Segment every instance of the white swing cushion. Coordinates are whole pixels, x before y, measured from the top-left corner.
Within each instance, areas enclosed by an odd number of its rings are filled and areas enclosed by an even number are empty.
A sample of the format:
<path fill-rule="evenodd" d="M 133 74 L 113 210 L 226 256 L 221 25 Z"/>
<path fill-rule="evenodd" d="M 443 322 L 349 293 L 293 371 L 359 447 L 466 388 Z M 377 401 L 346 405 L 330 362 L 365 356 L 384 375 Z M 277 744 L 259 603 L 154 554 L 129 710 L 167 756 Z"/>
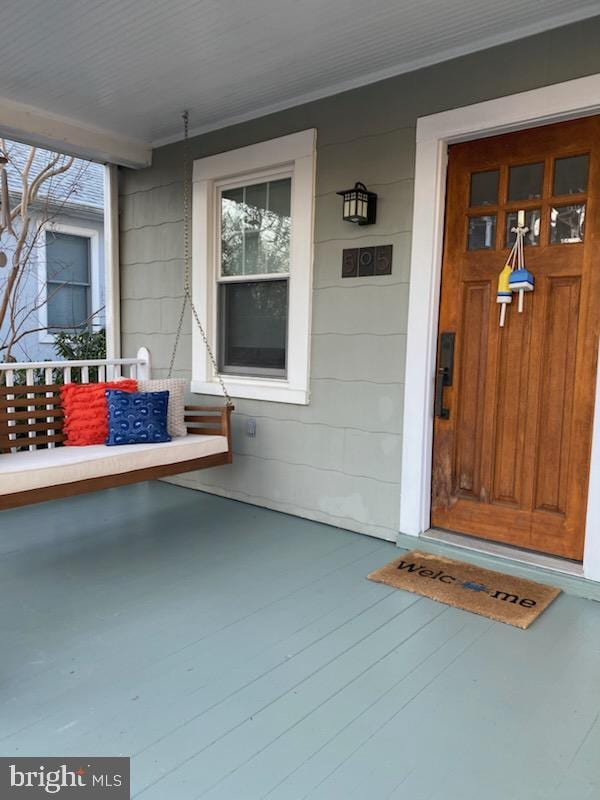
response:
<path fill-rule="evenodd" d="M 189 434 L 183 437 L 178 437 L 169 442 L 117 446 L 95 445 L 80 447 L 61 447 L 42 450 L 25 451 L 0 455 L 0 494 L 4 495 L 89 479 L 123 473 L 146 468 L 178 463 L 227 452 L 228 442 L 226 436 Z"/>

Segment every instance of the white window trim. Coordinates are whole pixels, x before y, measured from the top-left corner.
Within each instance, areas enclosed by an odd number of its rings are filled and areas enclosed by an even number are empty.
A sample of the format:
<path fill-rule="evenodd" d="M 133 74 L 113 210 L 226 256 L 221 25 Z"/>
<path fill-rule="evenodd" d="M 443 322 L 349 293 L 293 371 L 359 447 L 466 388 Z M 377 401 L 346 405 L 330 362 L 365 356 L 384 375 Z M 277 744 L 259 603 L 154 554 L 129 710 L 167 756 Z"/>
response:
<path fill-rule="evenodd" d="M 433 393 L 436 361 L 448 144 L 541 125 L 600 112 L 600 73 L 589 76 L 424 117 L 417 120 L 414 207 L 410 279 L 402 458 L 400 528 L 401 533 L 418 536 L 430 528 L 433 427 Z M 600 369 L 597 384 L 583 568 L 584 577 L 600 582 L 600 432 Z"/>
<path fill-rule="evenodd" d="M 37 249 L 38 269 L 38 296 L 41 303 L 38 313 L 39 325 L 41 329 L 38 334 L 39 342 L 45 344 L 55 344 L 55 335 L 47 330 L 48 321 L 47 308 L 47 269 L 46 246 L 46 233 L 51 232 L 68 234 L 88 238 L 90 242 L 90 279 L 91 307 L 93 312 L 100 309 L 100 232 L 94 228 L 86 227 L 79 225 L 49 222 L 40 227 L 40 237 L 42 241 Z M 92 322 L 92 329 L 96 330 L 102 327 L 98 322 Z"/>
<path fill-rule="evenodd" d="M 254 173 L 265 172 L 275 169 L 290 170 L 292 174 L 292 196 L 291 200 L 292 232 L 290 258 L 287 363 L 287 378 L 242 377 L 225 374 L 221 375 L 232 397 L 300 404 L 309 404 L 309 377 L 313 258 L 316 143 L 316 129 L 310 129 L 268 141 L 194 161 L 193 169 L 192 226 L 193 251 L 192 255 L 193 301 L 204 323 L 210 343 L 216 348 L 217 326 L 216 258 L 217 184 L 225 180 L 252 179 Z M 193 363 L 191 389 L 196 393 L 221 395 L 219 383 L 199 332 L 194 325 L 192 340 Z"/>

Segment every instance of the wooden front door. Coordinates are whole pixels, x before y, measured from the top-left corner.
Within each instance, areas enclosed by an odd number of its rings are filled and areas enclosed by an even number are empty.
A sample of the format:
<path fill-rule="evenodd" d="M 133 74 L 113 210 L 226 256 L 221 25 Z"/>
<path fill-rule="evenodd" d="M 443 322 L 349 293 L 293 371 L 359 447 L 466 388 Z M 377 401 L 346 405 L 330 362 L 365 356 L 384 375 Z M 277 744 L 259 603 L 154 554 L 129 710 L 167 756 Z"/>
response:
<path fill-rule="evenodd" d="M 451 146 L 449 152 L 446 219 L 439 330 L 445 346 L 438 349 L 438 380 L 432 476 L 432 525 L 577 560 L 582 559 L 595 391 L 600 307 L 600 116 L 595 116 Z M 518 211 L 526 211 L 525 265 L 535 278 L 535 291 L 525 294 L 523 313 L 519 313 L 516 295 L 506 310 L 506 325 L 500 328 L 496 298 L 498 275 L 507 259 Z M 444 386 L 443 371 L 453 339 L 443 334 L 455 334 L 451 384 Z"/>

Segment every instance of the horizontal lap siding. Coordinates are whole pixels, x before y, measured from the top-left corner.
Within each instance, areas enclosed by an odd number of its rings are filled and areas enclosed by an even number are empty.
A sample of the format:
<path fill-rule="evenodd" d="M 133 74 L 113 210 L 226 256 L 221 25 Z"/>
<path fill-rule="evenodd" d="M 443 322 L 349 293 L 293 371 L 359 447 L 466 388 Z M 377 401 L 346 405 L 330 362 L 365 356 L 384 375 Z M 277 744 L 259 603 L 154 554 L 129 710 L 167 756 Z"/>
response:
<path fill-rule="evenodd" d="M 419 116 L 600 71 L 600 24 L 597 18 L 328 98 L 196 138 L 190 143 L 193 159 L 265 140 L 310 127 L 317 128 L 317 173 L 311 379 L 311 402 L 308 407 L 237 399 L 233 421 L 234 465 L 180 477 L 180 483 L 394 540 L 398 530 L 402 425 L 416 121 Z M 124 355 L 132 355 L 142 343 L 150 348 L 157 377 L 166 373 L 182 296 L 183 221 L 181 143 L 155 150 L 153 167 L 142 171 L 121 171 L 121 248 L 122 334 Z M 340 274 L 343 248 L 391 243 L 394 247 L 393 275 L 342 280 Z M 342 222 L 339 191 L 358 179 L 379 194 L 377 225 L 367 229 Z M 192 319 L 188 316 L 175 366 L 178 375 L 190 377 Z M 247 418 L 257 418 L 257 438 L 244 436 Z"/>

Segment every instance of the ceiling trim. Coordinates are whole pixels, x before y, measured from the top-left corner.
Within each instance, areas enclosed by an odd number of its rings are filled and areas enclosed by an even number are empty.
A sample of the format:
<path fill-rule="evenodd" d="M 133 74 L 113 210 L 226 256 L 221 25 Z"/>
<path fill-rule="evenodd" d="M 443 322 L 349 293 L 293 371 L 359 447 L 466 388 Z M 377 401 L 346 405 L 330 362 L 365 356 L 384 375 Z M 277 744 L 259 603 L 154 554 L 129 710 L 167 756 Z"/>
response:
<path fill-rule="evenodd" d="M 447 49 L 430 56 L 405 62 L 346 81 L 336 83 L 322 89 L 300 95 L 272 104 L 263 106 L 246 113 L 222 118 L 210 124 L 190 128 L 189 137 L 196 136 L 225 128 L 338 94 L 383 80 L 496 46 L 525 38 L 589 18 L 598 15 L 598 2 L 593 2 L 583 8 L 558 15 L 521 27 L 516 31 L 482 38 L 467 45 Z M 152 141 L 152 147 L 157 148 L 183 140 L 183 135 L 178 133 Z"/>
<path fill-rule="evenodd" d="M 103 163 L 113 163 L 129 167 L 139 168 L 151 165 L 152 153 L 151 145 L 138 139 L 128 137 L 30 106 L 0 97 L 0 135 L 29 144 Z"/>

